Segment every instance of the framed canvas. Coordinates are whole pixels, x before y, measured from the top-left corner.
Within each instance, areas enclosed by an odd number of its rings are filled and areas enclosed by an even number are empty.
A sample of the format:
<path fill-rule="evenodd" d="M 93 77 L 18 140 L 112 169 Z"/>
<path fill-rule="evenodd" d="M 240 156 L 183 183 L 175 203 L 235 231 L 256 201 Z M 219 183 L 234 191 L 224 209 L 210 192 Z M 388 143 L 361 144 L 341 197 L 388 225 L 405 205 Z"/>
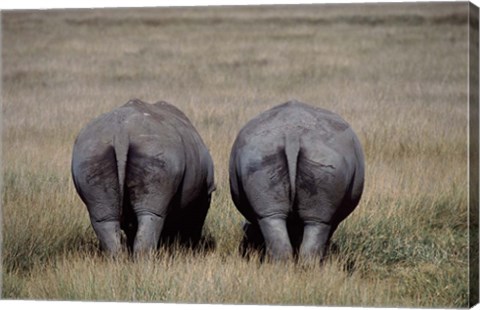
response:
<path fill-rule="evenodd" d="M 270 5 L 92 8 L 1 10 L 2 103 L 2 265 L 1 300 L 107 302 L 145 304 L 222 306 L 232 305 L 465 308 L 478 304 L 478 190 L 479 186 L 478 5 L 465 2 L 339 3 Z M 165 209 L 144 209 L 150 221 L 174 218 L 181 229 L 200 223 L 201 245 L 183 244 L 173 237 L 163 243 L 162 231 L 148 230 L 156 247 L 136 254 L 135 245 L 143 220 L 133 202 L 145 196 L 147 201 L 173 183 Z M 235 140 L 253 118 L 264 128 L 244 137 L 244 144 L 252 143 L 251 152 L 238 155 L 238 167 L 245 163 L 250 178 L 235 175 Z M 306 263 L 303 256 L 312 222 L 329 228 L 324 251 L 316 249 Z M 202 155 L 187 136 L 179 134 L 189 121 L 211 157 L 211 171 L 192 168 Z M 125 115 L 112 122 L 126 127 L 125 119 L 132 119 L 122 158 L 110 133 L 108 115 Z M 81 134 L 88 127 L 90 144 L 84 147 L 80 163 L 89 163 L 85 184 L 95 182 L 101 187 L 82 187 L 74 144 Z M 205 214 L 184 212 L 183 200 L 191 201 L 202 190 L 212 195 Z M 162 156 L 181 144 L 181 150 L 169 158 L 189 158 L 181 162 L 183 170 L 155 179 L 158 171 L 167 171 L 172 164 Z M 258 115 L 287 102 L 293 107 L 276 120 Z M 363 158 L 354 165 L 347 159 L 354 151 L 343 144 L 357 139 Z M 252 232 L 247 225 L 254 225 L 260 240 L 245 253 L 245 239 Z M 302 104 L 325 112 L 316 118 L 297 112 Z M 273 225 L 271 231 L 260 223 L 273 214 L 288 230 Z M 285 149 L 289 129 L 296 128 L 297 146 Z M 153 156 L 156 163 L 133 160 L 140 149 Z M 101 225 L 118 236 L 118 244 L 103 238 Z M 247 190 L 243 199 L 233 187 L 239 179 Z M 279 151 L 270 157 L 262 153 L 268 143 Z M 345 201 L 354 191 L 357 195 L 346 213 Z M 255 172 L 271 165 L 264 179 Z M 133 136 L 155 135 L 155 139 L 134 140 Z M 275 205 L 286 203 L 286 212 L 276 212 Z M 153 118 L 164 127 L 145 126 Z M 152 108 L 158 101 L 169 113 Z M 114 220 L 105 214 L 118 207 Z M 138 100 L 144 107 L 126 109 Z M 322 138 L 307 138 L 307 130 Z M 105 147 L 104 158 L 94 154 Z M 108 204 L 102 198 L 112 194 Z M 304 205 L 300 193 L 308 196 Z M 134 178 L 135 170 L 144 177 Z M 96 118 L 100 125 L 89 125 Z"/>

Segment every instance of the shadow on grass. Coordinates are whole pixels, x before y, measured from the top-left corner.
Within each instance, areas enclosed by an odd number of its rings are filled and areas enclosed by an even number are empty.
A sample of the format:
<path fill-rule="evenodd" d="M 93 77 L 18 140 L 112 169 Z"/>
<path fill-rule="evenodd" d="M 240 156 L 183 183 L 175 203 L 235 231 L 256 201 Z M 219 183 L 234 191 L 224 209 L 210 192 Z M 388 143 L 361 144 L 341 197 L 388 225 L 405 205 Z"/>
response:
<path fill-rule="evenodd" d="M 35 240 L 31 240 L 27 243 L 15 244 L 6 244 L 2 251 L 3 253 L 2 258 L 4 271 L 7 273 L 14 272 L 25 274 L 29 272 L 35 265 L 44 264 L 55 256 L 67 253 L 94 253 L 97 251 L 98 247 L 95 239 L 80 235 L 67 235 L 63 239 L 46 242 L 38 242 Z"/>

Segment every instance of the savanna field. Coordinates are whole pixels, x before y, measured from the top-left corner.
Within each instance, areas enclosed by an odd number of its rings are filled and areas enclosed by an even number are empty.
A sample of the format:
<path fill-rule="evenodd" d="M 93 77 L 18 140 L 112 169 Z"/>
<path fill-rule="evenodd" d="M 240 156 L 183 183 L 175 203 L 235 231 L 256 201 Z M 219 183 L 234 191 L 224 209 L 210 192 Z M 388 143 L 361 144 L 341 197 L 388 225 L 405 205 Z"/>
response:
<path fill-rule="evenodd" d="M 468 128 L 468 3 L 459 3 L 317 5 L 29 11 L 2 11 L 2 157 L 3 179 L 2 208 L 2 299 L 137 301 L 196 303 L 410 307 L 467 307 L 469 299 L 468 262 L 468 186 L 467 182 Z M 98 242 L 90 225 L 87 210 L 76 193 L 70 175 L 71 151 L 76 135 L 89 120 L 136 97 L 148 102 L 166 100 L 184 111 L 200 133 L 214 160 L 217 186 L 203 232 L 217 244 L 214 250 L 197 253 L 180 248 L 162 249 L 153 257 L 135 261 L 125 255 L 115 260 L 104 258 L 98 251 Z M 238 254 L 243 219 L 230 198 L 228 179 L 228 160 L 231 146 L 241 126 L 259 113 L 292 98 L 337 112 L 352 125 L 363 146 L 366 160 L 365 190 L 359 206 L 339 227 L 333 237 L 330 255 L 322 266 L 302 267 L 291 262 L 274 264 L 242 259 Z"/>

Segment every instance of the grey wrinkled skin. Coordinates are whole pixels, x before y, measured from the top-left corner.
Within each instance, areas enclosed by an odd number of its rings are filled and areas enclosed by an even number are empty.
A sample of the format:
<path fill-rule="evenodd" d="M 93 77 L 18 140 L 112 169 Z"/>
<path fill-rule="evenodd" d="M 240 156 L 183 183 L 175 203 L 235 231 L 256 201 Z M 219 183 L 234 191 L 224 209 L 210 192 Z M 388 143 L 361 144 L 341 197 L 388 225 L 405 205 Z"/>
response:
<path fill-rule="evenodd" d="M 244 226 L 244 239 L 242 243 L 242 250 L 244 254 L 248 247 L 261 247 L 272 260 L 284 260 L 295 256 L 304 261 L 314 261 L 323 259 L 330 239 L 340 222 L 346 218 L 357 206 L 362 194 L 364 183 L 364 157 L 360 142 L 350 126 L 338 115 L 326 110 L 295 101 L 290 101 L 262 113 L 247 123 L 238 134 L 231 151 L 229 167 L 231 194 L 235 205 L 248 222 Z"/>
<path fill-rule="evenodd" d="M 93 228 L 100 242 L 101 249 L 115 256 L 122 248 L 121 241 L 121 229 L 125 232 L 128 247 L 136 254 L 156 249 L 161 239 L 170 240 L 177 237 L 183 242 L 194 244 L 200 240 L 202 228 L 210 204 L 211 194 L 214 190 L 213 162 L 207 149 L 198 133 L 185 115 L 175 107 L 165 102 L 150 104 L 137 100 L 132 100 L 124 105 L 100 116 L 90 122 L 81 130 L 74 144 L 71 170 L 76 190 L 87 207 Z"/>

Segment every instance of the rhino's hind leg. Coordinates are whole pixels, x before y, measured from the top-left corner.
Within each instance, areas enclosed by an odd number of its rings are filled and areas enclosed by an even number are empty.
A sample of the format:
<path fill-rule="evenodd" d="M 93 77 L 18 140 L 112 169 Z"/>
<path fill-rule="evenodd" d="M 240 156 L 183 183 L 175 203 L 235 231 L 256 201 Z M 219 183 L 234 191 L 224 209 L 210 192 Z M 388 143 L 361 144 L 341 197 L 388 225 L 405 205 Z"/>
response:
<path fill-rule="evenodd" d="M 100 247 L 102 251 L 109 255 L 113 256 L 120 252 L 122 247 L 121 244 L 120 221 L 111 220 L 113 221 L 92 221 L 92 225 L 95 232 L 100 242 Z"/>
<path fill-rule="evenodd" d="M 161 232 L 163 227 L 164 221 L 163 217 L 150 212 L 146 212 L 142 214 L 137 214 L 138 226 L 137 232 L 135 238 L 133 247 L 134 253 L 144 253 L 156 249 Z"/>
<path fill-rule="evenodd" d="M 73 175 L 75 186 L 83 201 L 86 205 L 89 213 L 92 226 L 100 243 L 100 248 L 110 255 L 115 256 L 121 249 L 121 242 L 120 219 L 121 215 L 120 204 L 121 199 L 118 179 L 117 174 L 117 168 L 114 151 L 112 147 L 101 145 L 97 145 L 96 149 L 99 154 L 95 156 L 91 156 L 86 159 L 79 158 L 75 158 L 73 164 Z M 100 147 L 104 147 L 103 151 Z"/>
<path fill-rule="evenodd" d="M 202 236 L 202 232 L 205 220 L 210 204 L 210 195 L 206 195 L 194 201 L 191 204 L 184 208 L 173 208 L 169 211 L 167 220 L 161 237 L 162 242 L 164 241 L 170 245 L 177 242 L 182 246 L 193 249 L 208 248 L 214 246 L 211 242 Z M 176 204 L 176 199 L 178 196 L 173 198 L 172 204 Z"/>
<path fill-rule="evenodd" d="M 127 189 L 131 207 L 137 219 L 138 226 L 134 241 L 133 248 L 134 253 L 137 254 L 154 250 L 158 247 L 158 243 L 164 227 L 165 219 L 169 211 L 170 205 L 178 187 L 182 175 L 177 163 L 176 155 L 168 149 L 155 144 L 159 142 L 155 140 L 147 140 L 143 143 L 130 148 L 127 170 Z"/>
<path fill-rule="evenodd" d="M 307 262 L 320 261 L 324 258 L 333 227 L 329 224 L 320 222 L 305 223 L 304 229 L 303 238 L 300 249 L 300 257 L 299 257 L 302 262 Z"/>
<path fill-rule="evenodd" d="M 268 257 L 276 261 L 283 260 L 287 260 L 291 258 L 293 254 L 293 250 L 290 242 L 288 234 L 286 221 L 284 218 L 274 217 L 266 217 L 258 221 L 264 240 L 265 238 L 266 249 Z"/>
<path fill-rule="evenodd" d="M 137 219 L 137 229 L 133 244 L 133 252 L 136 254 L 148 252 L 156 249 L 165 223 L 165 215 L 167 212 L 168 206 L 171 200 L 171 194 L 163 193 L 160 191 L 152 192 L 148 195 L 134 195 L 136 199 L 132 199 L 132 204 L 133 210 Z"/>

